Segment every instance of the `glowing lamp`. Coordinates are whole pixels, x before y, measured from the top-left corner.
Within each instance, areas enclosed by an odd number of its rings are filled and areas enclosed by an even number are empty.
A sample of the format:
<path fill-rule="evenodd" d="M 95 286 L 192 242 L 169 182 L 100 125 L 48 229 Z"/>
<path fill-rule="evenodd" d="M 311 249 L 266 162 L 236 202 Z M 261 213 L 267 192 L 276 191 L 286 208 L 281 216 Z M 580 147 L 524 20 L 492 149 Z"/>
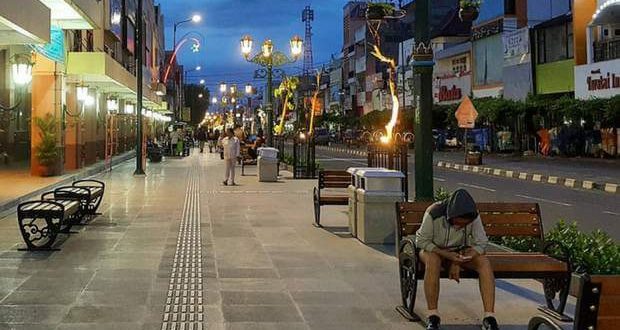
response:
<path fill-rule="evenodd" d="M 252 85 L 248 84 L 245 87 L 245 93 L 249 95 L 253 94 L 253 89 Z"/>
<path fill-rule="evenodd" d="M 95 99 L 92 95 L 88 95 L 87 93 L 85 100 L 84 101 L 84 105 L 89 107 L 94 105 L 95 103 Z"/>
<path fill-rule="evenodd" d="M 76 90 L 77 90 L 77 100 L 82 102 L 86 101 L 86 100 L 88 96 L 88 87 L 82 86 L 78 86 Z"/>
<path fill-rule="evenodd" d="M 30 60 L 29 56 L 25 55 L 16 55 L 12 61 L 11 68 L 13 80 L 16 85 L 26 85 L 32 81 L 32 68 L 33 64 Z"/>
<path fill-rule="evenodd" d="M 211 101 L 212 104 L 217 104 L 218 100 L 216 97 L 213 97 Z"/>
<path fill-rule="evenodd" d="M 220 82 L 220 89 L 219 89 L 221 93 L 226 93 L 227 89 L 227 87 L 226 83 L 222 82 L 221 84 Z"/>
<path fill-rule="evenodd" d="M 265 40 L 262 46 L 262 56 L 266 58 L 268 58 L 272 56 L 274 46 L 273 45 L 272 41 L 270 39 L 266 39 L 268 40 Z"/>
<path fill-rule="evenodd" d="M 252 51 L 253 45 L 253 39 L 248 35 L 247 35 L 243 37 L 240 42 L 241 46 L 241 50 L 242 54 L 246 57 L 248 57 Z"/>
<path fill-rule="evenodd" d="M 132 104 L 126 104 L 124 110 L 125 114 L 133 114 L 135 110 L 134 105 Z"/>
<path fill-rule="evenodd" d="M 106 103 L 107 103 L 107 110 L 114 113 L 118 112 L 119 108 L 119 105 L 117 100 L 112 99 L 108 99 Z"/>
<path fill-rule="evenodd" d="M 298 36 L 294 36 L 290 41 L 291 53 L 293 57 L 298 57 L 302 54 L 303 48 L 303 40 Z"/>
<path fill-rule="evenodd" d="M 200 17 L 202 16 L 195 14 L 197 15 L 193 15 L 192 18 L 192 22 L 196 23 L 200 22 L 202 18 Z"/>
<path fill-rule="evenodd" d="M 199 95 L 198 93 L 198 98 L 203 98 L 203 94 L 201 92 Z"/>

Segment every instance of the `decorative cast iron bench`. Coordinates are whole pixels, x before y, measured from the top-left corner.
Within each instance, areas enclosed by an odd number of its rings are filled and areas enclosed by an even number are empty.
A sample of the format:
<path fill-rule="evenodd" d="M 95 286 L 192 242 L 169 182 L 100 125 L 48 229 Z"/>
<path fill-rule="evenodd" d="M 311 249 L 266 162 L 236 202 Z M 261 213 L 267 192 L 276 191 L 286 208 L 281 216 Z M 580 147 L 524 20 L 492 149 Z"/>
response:
<path fill-rule="evenodd" d="M 98 215 L 97 211 L 103 198 L 105 190 L 105 183 L 101 181 L 92 179 L 85 180 L 80 180 L 73 182 L 72 186 L 75 187 L 88 189 L 90 193 L 85 210 L 87 215 Z"/>
<path fill-rule="evenodd" d="M 321 227 L 320 220 L 321 210 L 321 206 L 328 205 L 348 205 L 348 195 L 341 193 L 337 193 L 322 194 L 321 191 L 326 188 L 345 189 L 351 184 L 351 174 L 345 171 L 321 170 L 318 177 L 318 186 L 314 188 L 313 201 L 314 201 L 315 227 Z"/>
<path fill-rule="evenodd" d="M 477 207 L 487 234 L 490 238 L 497 237 L 532 237 L 539 240 L 542 248 L 540 252 L 528 253 L 516 252 L 504 249 L 499 246 L 491 245 L 486 254 L 490 261 L 496 278 L 515 279 L 522 279 L 526 278 L 542 280 L 547 306 L 539 308 L 544 312 L 556 318 L 565 320 L 570 319 L 563 314 L 568 296 L 571 274 L 568 255 L 564 254 L 563 261 L 550 256 L 546 252 L 554 244 L 549 242 L 545 243 L 542 223 L 538 203 L 478 203 Z M 419 258 L 419 250 L 415 244 L 415 234 L 421 225 L 425 210 L 432 204 L 428 202 L 405 202 L 396 204 L 397 212 L 397 237 L 402 306 L 398 306 L 396 310 L 412 322 L 420 319 L 414 312 L 418 283 L 424 276 L 424 265 Z M 461 278 L 477 278 L 477 273 L 464 264 Z M 441 274 L 442 278 L 448 278 L 448 272 L 445 268 Z M 559 293 L 557 307 L 554 301 L 557 293 Z"/>
<path fill-rule="evenodd" d="M 30 201 L 19 204 L 17 209 L 19 229 L 29 250 L 49 250 L 55 241 L 60 232 L 69 233 L 72 225 L 81 221 L 82 215 L 80 211 L 80 199 L 60 198 L 48 199 L 49 193 L 45 193 L 40 201 Z"/>

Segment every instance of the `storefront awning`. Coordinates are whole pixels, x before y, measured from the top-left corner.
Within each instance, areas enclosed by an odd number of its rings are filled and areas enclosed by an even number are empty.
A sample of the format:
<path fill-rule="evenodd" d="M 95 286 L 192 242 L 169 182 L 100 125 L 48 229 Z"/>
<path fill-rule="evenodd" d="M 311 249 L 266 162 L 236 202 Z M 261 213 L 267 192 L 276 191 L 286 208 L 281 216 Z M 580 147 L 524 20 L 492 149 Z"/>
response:
<path fill-rule="evenodd" d="M 0 45 L 46 44 L 50 39 L 50 10 L 37 0 L 0 0 Z"/>
<path fill-rule="evenodd" d="M 136 78 L 119 63 L 108 54 L 104 52 L 69 52 L 67 60 L 67 73 L 71 81 L 89 86 L 98 88 L 101 92 L 119 95 L 125 99 L 134 101 L 137 100 Z M 144 84 L 143 89 L 143 98 L 144 106 L 151 109 L 164 109 L 168 106 L 161 102 L 161 98 L 150 89 L 148 85 Z"/>
<path fill-rule="evenodd" d="M 608 0 L 602 4 L 593 15 L 590 25 L 594 26 L 608 24 L 617 24 L 620 20 L 620 0 Z"/>
<path fill-rule="evenodd" d="M 60 26 L 64 29 L 86 30 L 99 28 L 93 19 L 101 15 L 101 8 L 99 5 L 99 1 L 89 0 L 38 0 L 40 1 L 51 10 L 51 19 L 54 25 Z"/>

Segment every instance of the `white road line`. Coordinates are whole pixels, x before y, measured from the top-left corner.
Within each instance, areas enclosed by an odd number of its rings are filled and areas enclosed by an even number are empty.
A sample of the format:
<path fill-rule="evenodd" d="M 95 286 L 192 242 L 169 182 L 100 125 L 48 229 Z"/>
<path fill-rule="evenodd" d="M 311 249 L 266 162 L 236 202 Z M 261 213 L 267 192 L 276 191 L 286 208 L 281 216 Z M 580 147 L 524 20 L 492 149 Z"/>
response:
<path fill-rule="evenodd" d="M 446 179 L 437 177 L 434 177 L 434 180 L 437 181 L 442 182 L 446 182 Z"/>
<path fill-rule="evenodd" d="M 458 183 L 458 185 L 459 185 L 475 189 L 478 189 L 487 191 L 492 192 L 496 192 L 496 190 L 494 189 L 489 188 L 481 186 L 469 184 L 463 183 Z"/>
<path fill-rule="evenodd" d="M 543 202 L 550 203 L 563 206 L 571 207 L 573 205 L 571 204 L 565 203 L 551 200 L 535 197 L 524 195 L 517 194 L 515 196 L 527 199 L 535 200 Z"/>
<path fill-rule="evenodd" d="M 360 161 L 364 159 L 360 158 L 318 158 L 315 160 L 320 161 Z"/>
<path fill-rule="evenodd" d="M 609 211 L 604 211 L 603 213 L 605 214 L 617 216 L 620 216 L 620 213 L 613 212 Z"/>

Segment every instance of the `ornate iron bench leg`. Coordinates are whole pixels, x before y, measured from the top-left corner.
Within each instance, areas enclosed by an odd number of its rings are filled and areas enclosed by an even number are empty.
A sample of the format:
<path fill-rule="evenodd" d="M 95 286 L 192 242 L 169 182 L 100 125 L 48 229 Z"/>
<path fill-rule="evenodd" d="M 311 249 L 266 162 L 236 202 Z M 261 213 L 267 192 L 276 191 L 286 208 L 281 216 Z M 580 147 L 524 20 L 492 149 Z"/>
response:
<path fill-rule="evenodd" d="M 420 317 L 414 313 L 418 282 L 417 276 L 418 260 L 415 247 L 410 241 L 406 240 L 401 244 L 399 256 L 399 270 L 401 291 L 402 305 L 396 307 L 396 310 L 409 321 L 419 321 Z"/>
<path fill-rule="evenodd" d="M 53 217 L 18 217 L 19 228 L 28 250 L 50 250 L 55 241 L 60 230 L 61 220 Z"/>
<path fill-rule="evenodd" d="M 528 324 L 528 330 L 539 330 L 544 325 L 545 327 L 541 329 L 560 330 L 563 330 L 559 325 L 543 316 L 536 316 L 532 318 L 531 318 Z"/>
<path fill-rule="evenodd" d="M 322 225 L 320 223 L 320 200 L 319 193 L 317 188 L 314 188 L 313 200 L 314 204 L 314 211 L 315 221 L 314 226 L 322 229 Z"/>
<path fill-rule="evenodd" d="M 545 294 L 546 306 L 539 306 L 538 309 L 542 312 L 562 322 L 573 322 L 572 318 L 564 314 L 565 309 L 569 293 L 571 277 L 569 273 L 567 276 L 560 278 L 548 278 L 543 280 L 543 286 Z M 557 294 L 558 300 L 557 304 L 553 303 Z"/>

